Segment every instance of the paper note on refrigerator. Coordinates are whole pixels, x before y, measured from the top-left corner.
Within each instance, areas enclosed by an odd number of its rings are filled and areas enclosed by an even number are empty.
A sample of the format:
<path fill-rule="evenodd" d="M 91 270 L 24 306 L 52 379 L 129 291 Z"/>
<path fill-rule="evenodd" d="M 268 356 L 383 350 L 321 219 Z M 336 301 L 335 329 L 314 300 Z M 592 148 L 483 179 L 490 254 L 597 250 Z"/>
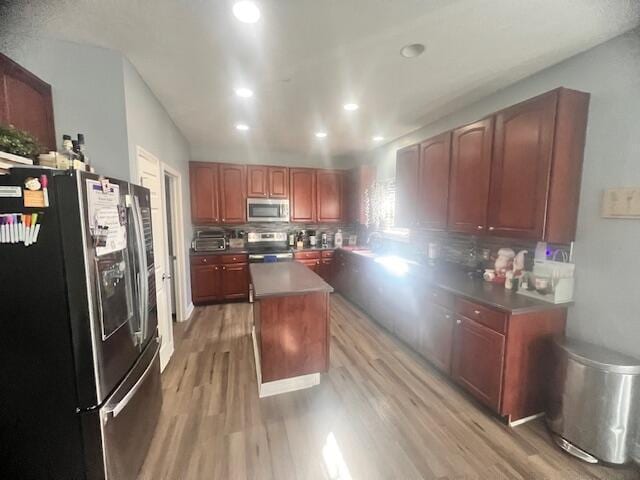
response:
<path fill-rule="evenodd" d="M 121 222 L 120 210 L 119 209 L 120 201 L 119 186 L 114 184 L 109 184 L 105 190 L 101 182 L 93 180 L 87 180 L 87 202 L 89 225 L 96 247 L 96 254 L 99 256 L 125 249 L 126 247 L 126 228 Z"/>

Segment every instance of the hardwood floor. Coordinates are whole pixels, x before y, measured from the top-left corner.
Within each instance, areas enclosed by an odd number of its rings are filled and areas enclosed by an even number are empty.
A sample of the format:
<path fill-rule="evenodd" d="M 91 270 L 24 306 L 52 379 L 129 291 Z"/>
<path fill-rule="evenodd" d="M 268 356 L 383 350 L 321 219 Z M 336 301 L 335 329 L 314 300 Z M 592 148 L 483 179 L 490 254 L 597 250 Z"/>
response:
<path fill-rule="evenodd" d="M 258 399 L 250 330 L 252 314 L 250 304 L 229 304 L 197 308 L 191 320 L 175 327 L 176 352 L 163 375 L 164 402 L 161 419 L 139 479 L 173 479 L 367 479 L 639 479 L 638 470 L 591 466 L 570 457 L 553 446 L 541 420 L 511 429 L 487 412 L 336 293 L 331 298 L 331 367 L 317 388 Z"/>

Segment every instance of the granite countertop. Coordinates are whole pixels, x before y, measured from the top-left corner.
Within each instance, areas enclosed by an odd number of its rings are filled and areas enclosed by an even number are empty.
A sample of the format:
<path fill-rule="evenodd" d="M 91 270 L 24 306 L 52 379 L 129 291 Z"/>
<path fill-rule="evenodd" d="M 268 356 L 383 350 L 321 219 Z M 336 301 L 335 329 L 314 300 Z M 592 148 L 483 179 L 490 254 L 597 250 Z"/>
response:
<path fill-rule="evenodd" d="M 451 265 L 432 267 L 408 260 L 409 270 L 407 275 L 419 278 L 428 284 L 450 292 L 454 294 L 512 314 L 521 314 L 568 307 L 572 303 L 555 304 L 520 295 L 514 291 L 505 289 L 503 285 L 490 283 L 480 279 L 470 277 L 464 269 Z M 374 261 L 377 255 L 367 251 L 363 252 L 344 250 L 355 255 Z"/>
<path fill-rule="evenodd" d="M 262 263 L 250 264 L 250 271 L 254 297 L 257 299 L 274 296 L 283 296 L 298 295 L 316 292 L 325 292 L 329 293 L 333 291 L 332 287 L 310 269 L 298 262 L 278 262 L 274 263 Z"/>

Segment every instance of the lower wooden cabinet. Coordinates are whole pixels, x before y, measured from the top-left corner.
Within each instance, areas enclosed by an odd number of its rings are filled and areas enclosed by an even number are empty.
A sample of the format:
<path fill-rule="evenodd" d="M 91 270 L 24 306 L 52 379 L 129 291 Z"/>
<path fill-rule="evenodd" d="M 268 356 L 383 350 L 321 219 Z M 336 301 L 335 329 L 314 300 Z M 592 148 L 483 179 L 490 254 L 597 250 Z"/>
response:
<path fill-rule="evenodd" d="M 246 299 L 248 297 L 249 287 L 249 268 L 247 263 L 240 264 L 231 264 L 222 266 L 222 296 L 224 300 Z"/>
<path fill-rule="evenodd" d="M 221 271 L 219 265 L 191 265 L 191 281 L 192 299 L 194 304 L 203 303 L 210 301 L 216 301 L 220 299 Z"/>
<path fill-rule="evenodd" d="M 334 269 L 334 262 L 333 258 L 322 258 L 318 267 L 318 274 L 328 283 L 333 286 L 334 281 L 334 277 L 333 273 Z"/>
<path fill-rule="evenodd" d="M 191 256 L 191 283 L 192 299 L 195 304 L 200 304 L 216 302 L 248 299 L 249 289 L 249 269 L 246 255 L 208 255 L 204 256 Z"/>
<path fill-rule="evenodd" d="M 340 249 L 335 253 L 334 276 L 334 287 L 343 296 L 363 309 L 371 318 L 397 337 L 496 413 L 513 421 L 519 420 L 544 411 L 552 337 L 565 334 L 566 308 L 547 309 L 520 313 L 503 311 L 425 282 L 420 276 L 394 277 L 371 259 Z"/>
<path fill-rule="evenodd" d="M 319 273 L 320 265 L 320 261 L 319 259 L 313 260 L 315 259 L 307 260 L 302 259 L 300 260 L 295 260 L 300 263 L 301 263 L 316 273 Z"/>
<path fill-rule="evenodd" d="M 499 412 L 502 388 L 505 342 L 505 336 L 481 324 L 459 315 L 456 319 L 455 339 L 453 351 L 452 378 L 483 403 L 494 410 Z"/>

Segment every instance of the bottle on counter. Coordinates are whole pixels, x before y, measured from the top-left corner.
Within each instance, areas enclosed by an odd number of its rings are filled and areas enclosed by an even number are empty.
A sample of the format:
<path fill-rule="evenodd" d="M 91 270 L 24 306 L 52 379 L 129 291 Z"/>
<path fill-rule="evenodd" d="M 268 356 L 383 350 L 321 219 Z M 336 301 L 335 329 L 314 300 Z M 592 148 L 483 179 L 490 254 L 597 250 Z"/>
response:
<path fill-rule="evenodd" d="M 334 236 L 334 244 L 335 248 L 341 248 L 343 244 L 343 235 L 341 229 L 338 229 L 338 230 Z"/>
<path fill-rule="evenodd" d="M 328 246 L 328 236 L 326 232 L 323 232 L 321 236 L 321 244 L 322 248 L 327 248 Z"/>
<path fill-rule="evenodd" d="M 288 239 L 288 244 L 291 248 L 295 247 L 296 243 L 296 236 L 295 232 L 289 232 Z"/>
<path fill-rule="evenodd" d="M 305 248 L 304 247 L 304 236 L 303 231 L 299 231 L 298 234 L 296 246 L 296 248 L 301 249 Z"/>

